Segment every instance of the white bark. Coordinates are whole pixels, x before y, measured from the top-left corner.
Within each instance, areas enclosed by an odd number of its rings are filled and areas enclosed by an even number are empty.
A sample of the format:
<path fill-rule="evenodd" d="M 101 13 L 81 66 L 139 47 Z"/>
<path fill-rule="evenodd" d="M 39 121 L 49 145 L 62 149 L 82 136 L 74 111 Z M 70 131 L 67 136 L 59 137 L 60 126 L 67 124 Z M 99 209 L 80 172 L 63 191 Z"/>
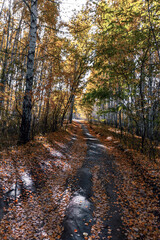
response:
<path fill-rule="evenodd" d="M 31 0 L 31 14 L 30 33 L 29 47 L 28 54 L 27 64 L 26 83 L 26 87 L 25 94 L 23 102 L 23 108 L 22 121 L 20 131 L 20 143 L 25 143 L 29 141 L 30 137 L 31 116 L 32 102 L 32 88 L 33 84 L 34 68 L 34 62 L 36 43 L 37 23 L 37 0 Z"/>

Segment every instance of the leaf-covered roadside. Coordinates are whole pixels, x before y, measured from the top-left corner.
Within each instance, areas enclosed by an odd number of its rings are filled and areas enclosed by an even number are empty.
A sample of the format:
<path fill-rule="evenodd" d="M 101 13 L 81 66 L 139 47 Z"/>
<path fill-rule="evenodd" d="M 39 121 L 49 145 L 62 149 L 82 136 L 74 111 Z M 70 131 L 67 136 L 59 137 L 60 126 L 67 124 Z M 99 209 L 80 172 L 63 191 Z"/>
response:
<path fill-rule="evenodd" d="M 78 168 L 80 168 L 86 154 L 86 145 L 82 135 L 82 131 L 80 125 L 75 123 L 68 128 L 68 132 L 61 131 L 47 135 L 43 137 L 37 137 L 37 139 L 25 145 L 8 151 L 1 152 L 2 159 L 1 164 L 1 184 L 4 196 L 12 188 L 14 183 L 23 181 L 23 174 L 30 176 L 37 188 L 35 192 L 31 190 L 25 189 L 22 195 L 13 199 L 6 211 L 6 213 L 1 222 L 0 238 L 9 240 L 12 239 L 47 239 L 60 239 L 63 229 L 62 224 L 66 208 L 68 204 L 71 194 L 71 188 L 70 184 L 66 184 L 67 179 L 72 178 L 75 174 Z M 81 151 L 77 151 L 80 147 Z"/>
<path fill-rule="evenodd" d="M 156 240 L 159 239 L 160 233 L 159 222 L 160 224 L 160 204 L 159 199 L 160 185 L 160 175 L 159 177 L 160 163 L 158 159 L 156 162 L 151 162 L 144 154 L 139 153 L 132 149 L 125 149 L 125 146 L 121 145 L 119 139 L 112 135 L 113 134 L 104 127 L 100 127 L 95 125 L 91 125 L 91 128 L 89 128 L 91 134 L 99 138 L 102 143 L 106 146 L 106 149 L 109 154 L 114 157 L 114 162 L 116 166 L 117 171 L 120 175 L 122 180 L 122 184 L 119 183 L 118 179 L 114 175 L 114 180 L 117 186 L 118 190 L 117 194 L 118 196 L 118 202 L 120 203 L 122 211 L 122 219 L 125 226 L 126 233 L 127 239 L 131 240 L 138 239 L 143 239 L 148 240 L 152 239 Z"/>

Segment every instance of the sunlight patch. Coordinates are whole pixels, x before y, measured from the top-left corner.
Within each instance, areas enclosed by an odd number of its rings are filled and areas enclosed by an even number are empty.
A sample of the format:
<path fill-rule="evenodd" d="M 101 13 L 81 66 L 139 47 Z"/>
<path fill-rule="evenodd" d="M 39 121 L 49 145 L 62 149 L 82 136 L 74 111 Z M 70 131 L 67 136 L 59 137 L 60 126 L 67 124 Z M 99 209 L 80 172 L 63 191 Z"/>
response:
<path fill-rule="evenodd" d="M 43 145 L 50 153 L 53 157 L 57 157 L 62 158 L 60 157 L 65 157 L 62 153 L 54 149 L 48 144 L 43 144 Z"/>
<path fill-rule="evenodd" d="M 32 190 L 33 190 L 34 186 L 33 180 L 32 179 L 28 173 L 27 172 L 23 172 L 21 175 L 21 179 L 23 182 L 23 183 L 27 189 Z"/>
<path fill-rule="evenodd" d="M 63 171 L 70 171 L 71 169 L 71 165 L 67 163 L 62 160 L 57 160 L 55 163 L 56 167 L 60 167 Z"/>
<path fill-rule="evenodd" d="M 56 157 L 60 157 L 60 158 L 65 156 L 60 152 L 56 150 L 50 148 L 47 150 L 49 150 L 52 156 Z"/>

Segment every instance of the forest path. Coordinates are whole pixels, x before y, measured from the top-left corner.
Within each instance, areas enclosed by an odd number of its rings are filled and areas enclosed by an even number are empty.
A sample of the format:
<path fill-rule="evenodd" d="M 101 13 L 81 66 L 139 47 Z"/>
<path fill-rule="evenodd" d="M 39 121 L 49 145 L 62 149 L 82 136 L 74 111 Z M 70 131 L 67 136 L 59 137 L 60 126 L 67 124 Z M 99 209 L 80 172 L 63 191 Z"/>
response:
<path fill-rule="evenodd" d="M 159 223 L 159 195 L 155 194 L 155 190 L 150 183 L 153 179 L 158 193 L 159 175 L 159 165 L 151 163 L 140 154 L 133 151 L 122 151 L 120 147 L 120 141 L 112 136 L 110 132 L 105 133 L 105 129 L 74 121 L 72 125 L 68 125 L 68 131 L 60 130 L 54 133 L 50 133 L 45 136 L 39 136 L 26 145 L 13 148 L 7 152 L 5 151 L 0 153 L 2 157 L 0 173 L 0 218 L 2 218 L 0 232 L 0 239 L 5 239 L 9 240 L 20 239 L 26 240 L 31 239 L 55 240 L 59 239 L 66 240 L 76 240 L 111 239 L 115 240 L 128 239 L 159 239 L 160 234 Z M 147 170 L 142 174 L 143 169 Z"/>
<path fill-rule="evenodd" d="M 103 239 L 122 240 L 126 239 L 125 235 L 123 231 L 123 227 L 121 219 L 120 207 L 117 203 L 117 190 L 116 186 L 114 182 L 116 178 L 120 178 L 116 171 L 114 167 L 113 159 L 110 158 L 107 153 L 105 147 L 101 144 L 99 140 L 91 135 L 85 125 L 81 123 L 82 127 L 84 136 L 87 143 L 87 153 L 86 158 L 81 169 L 79 169 L 77 173 L 75 186 L 74 193 L 69 204 L 67 208 L 66 214 L 64 222 L 64 231 L 62 237 L 63 240 L 67 240 L 96 239 Z M 120 179 L 117 180 L 120 182 Z"/>

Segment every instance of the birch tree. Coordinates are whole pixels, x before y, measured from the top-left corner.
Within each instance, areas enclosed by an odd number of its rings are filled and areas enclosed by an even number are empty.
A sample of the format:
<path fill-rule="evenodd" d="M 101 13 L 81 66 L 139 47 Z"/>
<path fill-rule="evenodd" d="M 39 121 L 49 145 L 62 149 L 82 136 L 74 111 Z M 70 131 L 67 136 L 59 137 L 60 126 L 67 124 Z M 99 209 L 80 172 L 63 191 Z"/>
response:
<path fill-rule="evenodd" d="M 30 20 L 30 34 L 28 55 L 27 64 L 26 83 L 25 95 L 24 96 L 23 103 L 23 107 L 22 120 L 20 129 L 20 133 L 19 142 L 22 143 L 26 143 L 29 141 L 30 137 L 30 132 L 31 122 L 32 112 L 31 114 L 32 108 L 32 88 L 33 84 L 34 68 L 34 62 L 36 43 L 37 23 L 37 0 L 31 0 L 31 4 L 30 13 L 31 15 Z"/>

